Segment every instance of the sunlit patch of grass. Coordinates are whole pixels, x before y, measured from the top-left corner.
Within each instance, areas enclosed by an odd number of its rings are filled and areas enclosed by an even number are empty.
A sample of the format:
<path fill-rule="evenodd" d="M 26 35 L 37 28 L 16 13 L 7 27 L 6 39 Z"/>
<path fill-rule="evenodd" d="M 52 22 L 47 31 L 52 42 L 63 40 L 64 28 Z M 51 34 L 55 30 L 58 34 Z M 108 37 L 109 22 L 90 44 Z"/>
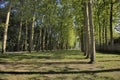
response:
<path fill-rule="evenodd" d="M 120 72 L 108 72 L 110 73 L 107 72 L 105 73 L 97 73 L 96 75 L 100 77 L 108 77 L 108 75 L 110 79 L 111 78 L 113 80 L 119 80 L 120 78 Z"/>
<path fill-rule="evenodd" d="M 40 75 L 14 75 L 6 74 L 4 75 L 0 75 L 0 80 L 37 80 L 36 76 L 37 77 Z"/>

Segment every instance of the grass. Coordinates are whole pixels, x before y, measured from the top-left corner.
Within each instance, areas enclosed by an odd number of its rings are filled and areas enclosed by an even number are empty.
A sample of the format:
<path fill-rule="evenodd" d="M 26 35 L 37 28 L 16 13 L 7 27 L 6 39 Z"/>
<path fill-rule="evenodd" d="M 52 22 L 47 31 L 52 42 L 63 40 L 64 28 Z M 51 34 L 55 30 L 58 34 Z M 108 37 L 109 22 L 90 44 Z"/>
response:
<path fill-rule="evenodd" d="M 105 54 L 97 53 L 96 56 L 96 63 L 92 64 L 88 64 L 89 60 L 90 59 L 84 59 L 83 53 L 78 50 L 71 50 L 67 51 L 63 50 L 64 51 L 51 51 L 45 52 L 23 53 L 19 54 L 15 53 L 11 54 L 3 54 L 5 55 L 0 54 L 0 80 L 119 80 L 120 78 L 120 55 L 112 54 Z"/>

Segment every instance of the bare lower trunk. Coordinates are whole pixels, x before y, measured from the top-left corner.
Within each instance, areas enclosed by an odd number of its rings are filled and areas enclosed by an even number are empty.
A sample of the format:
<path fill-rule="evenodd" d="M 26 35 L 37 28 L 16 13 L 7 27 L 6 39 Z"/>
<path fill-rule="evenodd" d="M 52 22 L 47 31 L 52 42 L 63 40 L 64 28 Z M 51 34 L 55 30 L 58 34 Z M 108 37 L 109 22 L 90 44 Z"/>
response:
<path fill-rule="evenodd" d="M 45 28 L 42 28 L 41 37 L 41 50 L 44 51 L 45 43 L 44 45 L 45 41 Z"/>

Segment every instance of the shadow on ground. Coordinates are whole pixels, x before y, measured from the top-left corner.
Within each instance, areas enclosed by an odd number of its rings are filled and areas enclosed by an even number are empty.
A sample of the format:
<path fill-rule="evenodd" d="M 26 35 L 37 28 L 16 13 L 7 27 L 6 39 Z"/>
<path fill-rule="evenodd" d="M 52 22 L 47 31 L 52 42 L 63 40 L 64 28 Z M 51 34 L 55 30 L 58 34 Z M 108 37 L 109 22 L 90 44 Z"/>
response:
<path fill-rule="evenodd" d="M 88 62 L 75 61 L 65 62 L 66 61 L 62 62 L 56 62 L 58 61 L 54 62 L 56 61 L 52 62 L 48 62 L 44 61 L 46 62 L 0 62 L 0 64 L 4 64 L 2 65 L 8 64 L 12 64 L 10 65 L 14 64 L 18 65 L 16 64 L 44 64 L 48 65 L 57 64 L 88 64 Z"/>
<path fill-rule="evenodd" d="M 67 71 L 57 72 L 53 71 L 45 72 L 29 72 L 25 71 L 27 72 L 23 72 L 11 71 L 0 71 L 0 74 L 77 74 L 82 73 L 91 74 L 100 73 L 107 72 L 111 72 L 118 71 L 116 72 L 120 71 L 120 68 L 115 68 L 117 69 L 112 69 L 100 70 L 88 71 L 90 70 L 86 71 Z"/>

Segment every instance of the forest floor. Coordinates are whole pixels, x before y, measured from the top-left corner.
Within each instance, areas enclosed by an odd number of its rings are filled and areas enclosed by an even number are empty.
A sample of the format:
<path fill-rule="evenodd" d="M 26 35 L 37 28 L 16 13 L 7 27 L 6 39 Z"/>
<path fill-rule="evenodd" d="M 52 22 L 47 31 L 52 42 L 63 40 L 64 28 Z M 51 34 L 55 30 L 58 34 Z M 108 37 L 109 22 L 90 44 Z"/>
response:
<path fill-rule="evenodd" d="M 14 54 L 9 53 L 2 55 L 4 54 L 0 54 L 0 80 L 120 80 L 120 55 L 116 54 L 107 54 L 97 53 L 96 56 L 96 62 L 93 64 L 88 64 L 89 60 L 90 59 L 84 59 L 83 53 L 78 50 L 71 50 L 67 51 L 57 51 L 39 52 L 28 53 L 16 54 L 18 53 Z"/>

